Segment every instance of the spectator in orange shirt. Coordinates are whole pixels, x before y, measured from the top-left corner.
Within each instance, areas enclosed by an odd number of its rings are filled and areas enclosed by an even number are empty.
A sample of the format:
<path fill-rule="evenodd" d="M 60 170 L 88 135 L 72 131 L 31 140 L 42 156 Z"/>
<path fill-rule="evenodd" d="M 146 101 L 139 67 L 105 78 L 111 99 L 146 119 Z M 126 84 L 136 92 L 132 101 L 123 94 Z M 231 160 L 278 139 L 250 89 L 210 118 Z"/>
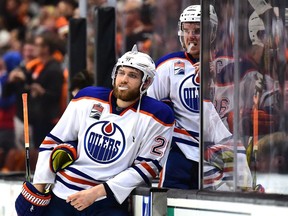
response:
<path fill-rule="evenodd" d="M 56 36 L 50 32 L 44 32 L 43 34 L 36 36 L 34 43 L 36 47 L 36 54 L 37 58 L 26 64 L 27 72 L 20 70 L 11 72 L 10 77 L 9 75 L 10 90 L 16 89 L 18 98 L 20 101 L 22 92 L 28 92 L 29 118 L 29 122 L 31 123 L 33 130 L 33 141 L 36 148 L 38 148 L 45 136 L 54 126 L 61 112 L 60 107 L 60 102 L 63 80 L 63 73 L 60 62 L 54 59 L 53 55 L 57 49 L 57 45 L 55 43 Z"/>

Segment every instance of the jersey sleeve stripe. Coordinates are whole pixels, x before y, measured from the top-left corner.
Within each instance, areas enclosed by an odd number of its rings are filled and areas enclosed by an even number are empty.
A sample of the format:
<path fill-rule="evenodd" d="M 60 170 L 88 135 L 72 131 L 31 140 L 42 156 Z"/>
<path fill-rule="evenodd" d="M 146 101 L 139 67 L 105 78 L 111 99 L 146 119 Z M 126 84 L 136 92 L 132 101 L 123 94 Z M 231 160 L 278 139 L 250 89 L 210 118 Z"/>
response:
<path fill-rule="evenodd" d="M 199 147 L 199 143 L 197 143 L 187 140 L 175 137 L 173 137 L 173 142 L 184 144 L 191 146 L 198 147 Z"/>
<path fill-rule="evenodd" d="M 233 167 L 227 167 L 223 169 L 223 172 L 232 172 L 234 170 Z M 232 166 L 233 166 L 233 165 L 232 164 Z"/>
<path fill-rule="evenodd" d="M 158 160 L 153 160 L 152 162 L 157 168 L 159 172 L 162 170 L 162 166 L 160 165 Z"/>
<path fill-rule="evenodd" d="M 223 173 L 219 172 L 219 170 L 217 170 L 216 172 L 215 170 L 213 177 L 210 173 L 209 176 L 209 178 L 206 172 L 204 175 L 205 176 L 207 177 L 204 177 L 204 182 L 203 180 L 204 185 L 208 185 L 213 183 L 223 178 Z"/>
<path fill-rule="evenodd" d="M 162 170 L 162 166 L 160 165 L 158 160 L 154 160 L 138 156 L 136 159 L 136 160 L 140 162 L 143 161 L 150 162 L 151 161 L 155 166 L 155 168 L 156 166 L 159 172 Z"/>
<path fill-rule="evenodd" d="M 58 143 L 53 140 L 45 140 L 41 143 L 45 145 L 57 144 Z"/>
<path fill-rule="evenodd" d="M 50 133 L 49 133 L 45 139 L 46 141 L 47 139 L 47 137 L 52 139 L 53 140 L 57 143 L 63 143 L 63 141 L 57 137 L 53 135 Z"/>
<path fill-rule="evenodd" d="M 174 132 L 182 134 L 187 136 L 191 136 L 195 139 L 198 140 L 198 138 L 195 138 L 199 136 L 199 133 L 191 131 L 188 132 L 188 131 L 178 128 L 175 127 L 174 130 Z"/>
<path fill-rule="evenodd" d="M 164 169 L 160 172 L 159 177 L 159 181 L 158 185 L 159 187 L 163 185 L 163 179 L 164 181 L 163 177 L 164 179 L 164 174 L 165 170 Z"/>
<path fill-rule="evenodd" d="M 147 185 L 150 185 L 150 181 L 148 177 L 138 168 L 140 167 L 135 166 L 131 168 L 135 169 L 136 172 L 139 173 L 139 174 L 143 179 Z"/>
<path fill-rule="evenodd" d="M 148 163 L 144 162 L 140 164 L 142 166 L 148 171 L 153 178 L 156 178 L 157 174 L 155 172 Z"/>

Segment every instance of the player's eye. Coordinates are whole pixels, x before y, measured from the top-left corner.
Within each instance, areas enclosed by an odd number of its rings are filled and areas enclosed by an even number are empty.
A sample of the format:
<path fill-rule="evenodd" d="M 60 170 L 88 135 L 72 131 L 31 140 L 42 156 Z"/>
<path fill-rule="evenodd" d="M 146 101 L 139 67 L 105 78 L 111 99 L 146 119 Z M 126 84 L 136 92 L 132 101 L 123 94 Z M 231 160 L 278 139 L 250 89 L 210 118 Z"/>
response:
<path fill-rule="evenodd" d="M 118 69 L 117 71 L 117 75 L 120 76 L 124 76 L 126 75 L 130 78 L 134 79 L 138 79 L 140 76 L 141 75 L 134 71 L 126 71 L 122 69 Z"/>
<path fill-rule="evenodd" d="M 138 78 L 138 75 L 134 73 L 129 73 L 128 75 L 129 77 L 134 79 Z"/>
<path fill-rule="evenodd" d="M 119 69 L 118 68 L 117 75 L 121 75 L 124 76 L 125 74 L 125 72 L 123 70 Z"/>
<path fill-rule="evenodd" d="M 183 29 L 184 33 L 185 34 L 190 35 L 188 34 L 196 35 L 200 35 L 200 28 L 196 28 L 194 29 Z"/>
<path fill-rule="evenodd" d="M 194 28 L 194 35 L 200 35 L 200 28 L 196 28 L 195 30 Z"/>

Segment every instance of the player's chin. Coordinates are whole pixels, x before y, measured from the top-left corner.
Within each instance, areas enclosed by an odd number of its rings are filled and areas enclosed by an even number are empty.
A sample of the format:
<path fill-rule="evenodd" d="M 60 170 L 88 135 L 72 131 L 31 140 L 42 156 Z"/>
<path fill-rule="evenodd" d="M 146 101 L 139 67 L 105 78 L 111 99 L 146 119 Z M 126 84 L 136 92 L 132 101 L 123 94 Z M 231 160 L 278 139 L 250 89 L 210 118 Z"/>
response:
<path fill-rule="evenodd" d="M 133 100 L 133 96 L 132 98 L 129 94 L 123 93 L 122 94 L 120 93 L 118 97 L 119 99 L 123 101 L 128 101 L 126 102 L 131 101 Z"/>
<path fill-rule="evenodd" d="M 116 98 L 118 98 L 122 100 L 128 97 L 128 94 L 129 96 L 128 90 L 121 90 L 117 89 L 114 94 L 115 94 Z"/>
<path fill-rule="evenodd" d="M 119 94 L 119 99 L 123 100 L 124 101 L 129 102 L 137 100 L 138 97 L 139 99 L 139 93 L 137 92 L 130 91 L 132 92 L 123 92 Z"/>
<path fill-rule="evenodd" d="M 189 54 L 193 56 L 194 57 L 195 56 L 199 56 L 200 52 L 196 50 L 190 50 Z"/>

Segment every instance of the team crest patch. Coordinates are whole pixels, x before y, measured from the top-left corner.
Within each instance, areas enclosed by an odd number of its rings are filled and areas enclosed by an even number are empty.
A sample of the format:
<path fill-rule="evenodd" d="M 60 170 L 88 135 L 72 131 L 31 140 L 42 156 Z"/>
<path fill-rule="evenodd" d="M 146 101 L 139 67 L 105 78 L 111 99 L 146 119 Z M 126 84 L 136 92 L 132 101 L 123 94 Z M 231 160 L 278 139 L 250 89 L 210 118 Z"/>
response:
<path fill-rule="evenodd" d="M 178 61 L 174 63 L 174 75 L 184 75 L 185 73 L 185 63 L 181 61 Z"/>
<path fill-rule="evenodd" d="M 90 113 L 89 117 L 94 118 L 99 120 L 100 117 L 103 111 L 104 107 L 99 103 L 100 104 L 94 104 Z"/>
<path fill-rule="evenodd" d="M 84 147 L 87 155 L 94 161 L 102 164 L 106 164 L 111 163 L 115 161 L 120 158 L 124 151 L 126 146 L 124 133 L 120 127 L 116 124 L 111 122 L 105 121 L 98 121 L 91 125 L 87 130 L 85 134 L 84 143 Z"/>
<path fill-rule="evenodd" d="M 200 95 L 200 86 L 198 82 L 197 84 L 197 79 L 195 74 L 192 74 L 188 76 L 181 82 L 179 90 L 179 97 L 183 106 L 188 110 L 192 112 L 199 113 L 200 107 L 200 99 L 199 101 Z"/>

